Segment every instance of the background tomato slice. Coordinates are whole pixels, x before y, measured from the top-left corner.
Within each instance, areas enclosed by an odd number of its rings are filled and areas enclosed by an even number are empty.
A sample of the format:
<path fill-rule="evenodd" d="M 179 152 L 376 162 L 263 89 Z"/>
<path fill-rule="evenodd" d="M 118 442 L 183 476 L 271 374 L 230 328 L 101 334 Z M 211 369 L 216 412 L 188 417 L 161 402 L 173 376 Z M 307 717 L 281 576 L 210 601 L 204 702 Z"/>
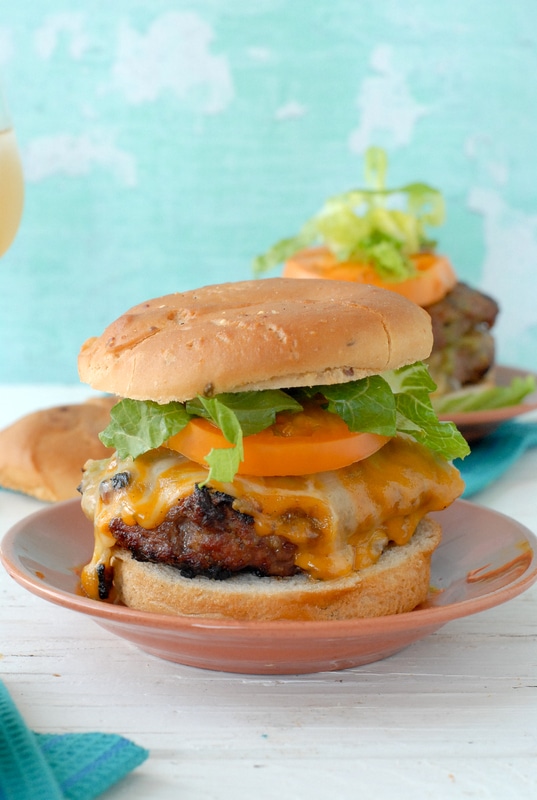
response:
<path fill-rule="evenodd" d="M 384 282 L 370 265 L 357 262 L 338 262 L 333 254 L 325 247 L 314 247 L 299 252 L 286 262 L 283 272 L 283 277 L 296 278 L 321 278 L 365 283 L 387 289 L 402 295 L 423 307 L 427 306 L 441 299 L 453 288 L 457 281 L 457 277 L 448 259 L 435 253 L 418 253 L 410 257 L 417 269 L 417 273 L 414 277 L 398 282 Z"/>
<path fill-rule="evenodd" d="M 279 414 L 275 425 L 259 433 L 244 437 L 244 459 L 239 468 L 239 474 L 267 477 L 271 476 L 302 475 L 337 469 L 368 457 L 378 450 L 388 441 L 389 437 L 368 433 L 351 433 L 343 420 L 336 415 L 320 409 L 316 413 Z M 182 431 L 169 439 L 166 446 L 179 452 L 191 460 L 205 465 L 205 457 L 214 448 L 226 448 L 232 446 L 215 425 L 206 419 L 194 417 Z"/>

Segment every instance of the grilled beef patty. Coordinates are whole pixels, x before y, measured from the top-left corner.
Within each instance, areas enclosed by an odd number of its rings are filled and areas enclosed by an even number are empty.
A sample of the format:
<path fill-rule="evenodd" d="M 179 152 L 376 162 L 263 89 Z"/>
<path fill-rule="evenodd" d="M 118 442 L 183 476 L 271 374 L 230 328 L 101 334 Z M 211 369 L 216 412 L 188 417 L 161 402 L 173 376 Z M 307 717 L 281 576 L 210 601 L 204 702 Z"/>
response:
<path fill-rule="evenodd" d="M 165 564 L 178 568 L 183 576 L 190 577 L 205 575 L 214 579 L 225 579 L 238 572 L 251 571 L 260 576 L 291 576 L 301 571 L 294 565 L 295 545 L 279 535 L 258 536 L 255 531 L 253 518 L 232 508 L 233 498 L 227 494 L 202 487 L 196 487 L 194 493 L 185 498 L 172 507 L 161 524 L 154 529 L 148 530 L 138 525 L 128 525 L 118 518 L 111 521 L 110 528 L 118 546 L 128 549 L 136 560 Z"/>

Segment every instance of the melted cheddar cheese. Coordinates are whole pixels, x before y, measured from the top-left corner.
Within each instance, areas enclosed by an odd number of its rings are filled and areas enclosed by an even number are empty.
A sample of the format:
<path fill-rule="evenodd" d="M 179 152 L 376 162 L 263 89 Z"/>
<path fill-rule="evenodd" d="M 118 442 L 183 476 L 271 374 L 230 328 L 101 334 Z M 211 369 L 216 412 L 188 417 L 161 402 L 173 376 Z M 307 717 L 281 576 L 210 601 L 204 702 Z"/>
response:
<path fill-rule="evenodd" d="M 261 536 L 277 533 L 297 545 L 295 563 L 313 578 L 324 580 L 342 576 L 375 563 L 390 542 L 401 546 L 409 541 L 421 519 L 429 512 L 443 509 L 462 493 L 464 485 L 458 471 L 446 461 L 406 437 L 395 437 L 371 457 L 338 470 L 304 476 L 262 478 L 237 475 L 232 483 L 208 482 L 208 486 L 234 497 L 233 508 L 253 518 L 256 532 Z M 82 574 L 82 585 L 88 596 L 97 597 L 97 565 L 109 565 L 115 541 L 108 528 L 112 518 L 121 518 L 128 525 L 138 524 L 149 530 L 160 524 L 172 506 L 193 492 L 196 483 L 206 483 L 208 472 L 203 467 L 166 448 L 160 448 L 135 459 L 122 460 L 115 458 L 87 463 L 82 484 L 84 513 L 95 523 L 95 548 L 93 558 Z M 114 476 L 127 472 L 130 478 L 124 487 Z"/>

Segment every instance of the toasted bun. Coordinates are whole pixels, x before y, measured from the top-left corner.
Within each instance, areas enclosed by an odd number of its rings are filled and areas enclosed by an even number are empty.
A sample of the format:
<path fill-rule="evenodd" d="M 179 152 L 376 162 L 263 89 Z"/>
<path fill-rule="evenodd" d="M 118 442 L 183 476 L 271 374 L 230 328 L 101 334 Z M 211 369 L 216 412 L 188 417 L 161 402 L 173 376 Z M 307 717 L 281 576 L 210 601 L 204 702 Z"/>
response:
<path fill-rule="evenodd" d="M 202 577 L 191 579 L 182 577 L 177 569 L 169 566 L 138 562 L 125 550 L 118 550 L 114 556 L 114 582 L 120 602 L 138 610 L 167 614 L 248 620 L 332 620 L 383 616 L 410 611 L 426 599 L 429 590 L 431 557 L 441 538 L 441 527 L 429 518 L 425 518 L 407 545 L 389 547 L 375 565 L 361 570 L 347 577 L 325 581 L 314 581 L 303 575 L 290 578 L 261 578 L 250 575 L 241 575 L 221 582 Z"/>
<path fill-rule="evenodd" d="M 40 500 L 50 502 L 65 500 L 77 496 L 77 487 L 81 480 L 83 466 L 88 459 L 99 459 L 108 457 L 113 453 L 100 442 L 98 435 L 108 424 L 110 408 L 118 400 L 114 398 L 95 398 L 85 403 L 60 406 L 38 411 L 25 416 L 0 432 L 0 486 L 33 496 Z"/>
<path fill-rule="evenodd" d="M 199 394 L 204 395 L 251 390 L 346 382 L 427 358 L 433 345 L 429 315 L 416 305 L 392 292 L 369 286 L 337 281 L 274 278 L 209 286 L 197 290 L 160 297 L 134 307 L 109 326 L 100 337 L 86 340 L 79 357 L 80 378 L 96 388 L 126 397 L 163 403 L 188 400 Z"/>

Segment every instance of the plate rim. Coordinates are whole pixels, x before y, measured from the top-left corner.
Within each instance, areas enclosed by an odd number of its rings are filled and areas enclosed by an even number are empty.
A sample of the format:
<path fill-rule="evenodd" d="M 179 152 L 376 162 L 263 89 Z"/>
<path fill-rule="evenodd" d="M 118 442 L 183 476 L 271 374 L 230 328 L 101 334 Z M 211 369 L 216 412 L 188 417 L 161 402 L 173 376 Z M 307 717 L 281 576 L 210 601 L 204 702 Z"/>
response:
<path fill-rule="evenodd" d="M 439 419 L 443 421 L 453 421 L 457 426 L 482 425 L 496 422 L 500 423 L 533 411 L 537 410 L 537 392 L 532 392 L 529 396 L 530 398 L 535 396 L 535 400 L 531 402 L 526 402 L 494 409 L 477 410 L 466 412 L 462 411 L 451 413 L 439 414 Z M 531 376 L 537 379 L 537 372 L 527 369 L 499 364 L 494 368 L 508 382 L 515 377 Z"/>
<path fill-rule="evenodd" d="M 531 557 L 525 570 L 502 588 L 479 596 L 450 603 L 446 605 L 415 609 L 409 612 L 379 617 L 341 620 L 239 620 L 154 613 L 97 601 L 45 583 L 17 564 L 18 559 L 14 549 L 16 543 L 36 518 L 45 515 L 71 512 L 77 505 L 83 518 L 79 500 L 77 498 L 37 510 L 15 523 L 5 534 L 0 542 L 0 561 L 10 576 L 27 591 L 54 604 L 90 617 L 100 624 L 112 626 L 134 626 L 138 628 L 165 630 L 178 633 L 193 629 L 223 632 L 228 631 L 239 632 L 252 637 L 262 637 L 277 632 L 286 638 L 297 635 L 297 631 L 306 636 L 328 627 L 336 640 L 349 635 L 369 634 L 373 630 L 381 632 L 384 627 L 393 630 L 405 630 L 411 621 L 411 628 L 440 627 L 450 621 L 472 615 L 497 606 L 521 594 L 537 581 L 537 536 L 523 524 L 504 513 L 461 499 L 456 500 L 450 508 L 466 510 L 466 515 L 476 511 L 516 526 L 530 550 Z"/>

